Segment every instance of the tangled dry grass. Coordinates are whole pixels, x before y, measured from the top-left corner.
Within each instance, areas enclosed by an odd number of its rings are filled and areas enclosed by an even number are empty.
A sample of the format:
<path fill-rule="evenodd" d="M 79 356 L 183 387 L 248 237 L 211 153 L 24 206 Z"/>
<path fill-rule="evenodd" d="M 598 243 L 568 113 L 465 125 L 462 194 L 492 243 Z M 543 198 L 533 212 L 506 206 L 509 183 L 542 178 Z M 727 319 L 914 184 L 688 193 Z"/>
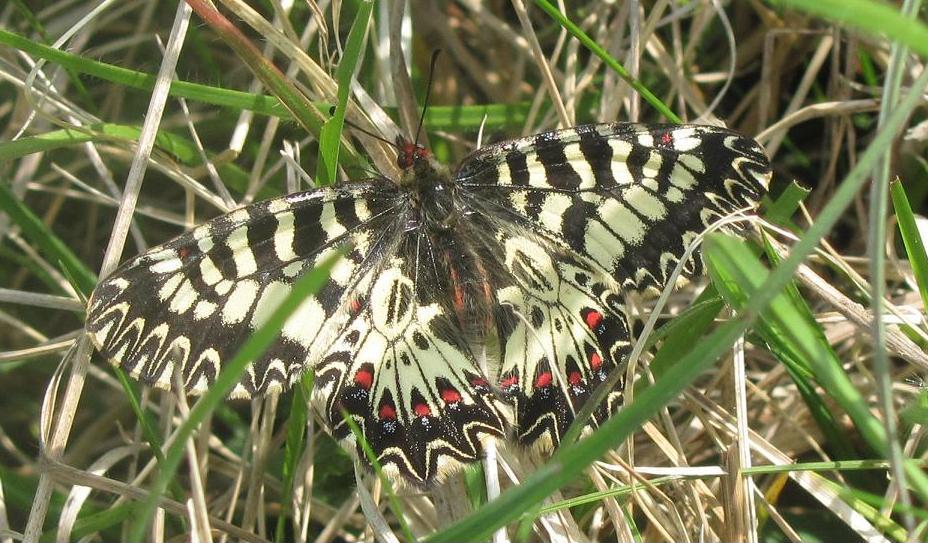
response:
<path fill-rule="evenodd" d="M 121 383 L 81 336 L 85 270 L 111 270 L 115 263 L 210 217 L 256 198 L 306 187 L 299 170 L 315 172 L 316 139 L 266 104 L 227 92 L 267 93 L 239 56 L 182 4 L 175 15 L 164 2 L 8 4 L 0 9 L 0 48 L 3 203 L 0 222 L 0 540 L 119 540 L 133 536 L 160 457 L 153 452 Z M 924 495 L 899 488 L 889 452 L 876 449 L 831 382 L 804 373 L 757 326 L 667 408 L 660 407 L 640 430 L 550 497 L 523 504 L 522 520 L 494 532 L 493 541 L 688 541 L 912 540 L 925 538 Z M 893 50 L 891 41 L 760 2 L 656 2 L 571 2 L 567 14 L 598 44 L 685 121 L 731 126 L 763 143 L 775 168 L 773 199 L 755 225 L 767 232 L 771 254 L 783 256 L 829 204 L 902 95 L 915 92 L 926 58 Z M 378 2 L 352 93 L 349 120 L 389 137 L 414 132 L 431 52 L 441 48 L 426 125 L 430 148 L 452 162 L 476 147 L 478 130 L 487 141 L 594 121 L 666 122 L 620 75 L 535 5 L 469 0 L 430 2 Z M 152 541 L 391 541 L 426 538 L 530 477 L 543 462 L 501 445 L 478 472 L 469 472 L 431 490 L 398 487 L 393 501 L 377 478 L 360 472 L 291 394 L 220 406 L 186 442 L 185 461 L 144 533 Z M 861 190 L 826 238 L 796 272 L 794 295 L 860 395 L 862 408 L 889 428 L 906 458 L 925 459 L 925 428 L 895 414 L 924 397 L 928 337 L 923 300 L 890 212 L 874 216 L 873 196 Z M 334 103 L 337 68 L 358 3 L 315 0 L 254 5 L 223 0 L 220 9 L 315 102 Z M 707 302 L 702 279 L 664 296 L 654 347 L 643 352 L 633 372 L 644 383 L 693 348 L 676 318 Z M 926 196 L 924 98 L 871 178 L 899 175 L 917 214 Z M 165 448 L 190 410 L 185 397 L 137 389 Z M 354 140 L 379 171 L 394 168 L 389 148 L 363 136 Z M 646 296 L 628 297 L 641 339 L 658 299 Z M 208 84 L 185 95 L 165 95 L 170 79 Z M 883 297 L 879 343 L 873 337 L 873 292 Z M 162 75 L 152 86 L 114 68 Z M 718 304 L 708 320 L 725 321 L 736 312 Z M 32 222 L 16 213 L 17 201 L 35 214 Z M 116 213 L 134 198 L 135 216 Z M 873 254 L 887 261 L 874 278 Z M 41 43 L 70 54 L 55 58 Z M 342 179 L 366 175 L 346 167 Z"/>

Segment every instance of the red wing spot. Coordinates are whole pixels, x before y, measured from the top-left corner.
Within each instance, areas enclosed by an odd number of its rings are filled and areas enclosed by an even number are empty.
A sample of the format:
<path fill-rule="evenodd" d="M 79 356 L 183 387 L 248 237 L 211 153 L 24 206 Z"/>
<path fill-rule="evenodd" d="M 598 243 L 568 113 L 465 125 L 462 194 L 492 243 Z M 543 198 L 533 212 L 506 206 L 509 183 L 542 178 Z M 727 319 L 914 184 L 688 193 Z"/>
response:
<path fill-rule="evenodd" d="M 551 385 L 553 378 L 551 372 L 545 371 L 538 375 L 534 384 L 534 388 L 543 388 Z"/>
<path fill-rule="evenodd" d="M 178 257 L 183 260 L 187 258 L 190 254 L 192 250 L 188 247 L 182 247 L 177 250 Z"/>
<path fill-rule="evenodd" d="M 443 400 L 447 403 L 455 403 L 461 400 L 461 395 L 457 390 L 451 389 L 445 389 L 441 391 L 441 396 Z"/>
<path fill-rule="evenodd" d="M 431 411 L 428 405 L 424 404 L 417 404 L 412 408 L 415 414 L 420 417 L 426 417 L 431 415 Z"/>
<path fill-rule="evenodd" d="M 661 144 L 666 145 L 670 145 L 673 141 L 673 137 L 671 133 L 667 132 L 666 132 L 661 135 Z"/>
<path fill-rule="evenodd" d="M 595 371 L 599 369 L 602 365 L 602 361 L 601 357 L 598 353 L 594 352 L 590 357 L 590 364 L 591 368 Z"/>
<path fill-rule="evenodd" d="M 360 370 L 355 374 L 354 379 L 355 384 L 365 390 L 369 390 L 372 384 L 373 376 L 369 371 L 364 370 Z"/>
<path fill-rule="evenodd" d="M 582 383 L 582 377 L 579 371 L 572 371 L 568 376 L 568 381 L 571 386 L 576 386 Z"/>
<path fill-rule="evenodd" d="M 586 315 L 585 320 L 589 328 L 594 329 L 599 326 L 603 319 L 603 315 L 599 312 L 595 310 L 592 310 Z"/>
<path fill-rule="evenodd" d="M 349 308 L 351 315 L 356 315 L 360 312 L 361 304 L 360 300 L 356 299 L 352 299 L 350 302 L 350 306 Z"/>
<path fill-rule="evenodd" d="M 507 377 L 501 381 L 500 386 L 501 388 L 505 389 L 515 385 L 518 383 L 518 375 L 512 375 Z"/>
<path fill-rule="evenodd" d="M 379 418 L 383 420 L 396 420 L 396 410 L 392 405 L 388 404 L 383 404 L 380 408 L 378 414 Z"/>

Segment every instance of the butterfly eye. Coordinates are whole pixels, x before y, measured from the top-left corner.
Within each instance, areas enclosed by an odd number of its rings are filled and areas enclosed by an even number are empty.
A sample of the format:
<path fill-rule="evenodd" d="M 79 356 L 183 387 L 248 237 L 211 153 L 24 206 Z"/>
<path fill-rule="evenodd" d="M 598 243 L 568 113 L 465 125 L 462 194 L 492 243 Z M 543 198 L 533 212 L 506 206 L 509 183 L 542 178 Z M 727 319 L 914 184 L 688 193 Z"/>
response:
<path fill-rule="evenodd" d="M 400 169 L 405 170 L 411 168 L 414 162 L 415 158 L 414 153 L 407 152 L 405 149 L 397 156 L 397 165 Z"/>

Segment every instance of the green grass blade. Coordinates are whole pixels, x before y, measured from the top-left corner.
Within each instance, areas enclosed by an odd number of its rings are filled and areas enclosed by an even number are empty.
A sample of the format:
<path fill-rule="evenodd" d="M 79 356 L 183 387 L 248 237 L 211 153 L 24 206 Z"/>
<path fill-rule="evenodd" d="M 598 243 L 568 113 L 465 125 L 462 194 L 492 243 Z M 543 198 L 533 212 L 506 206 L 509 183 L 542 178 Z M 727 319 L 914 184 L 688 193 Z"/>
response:
<path fill-rule="evenodd" d="M 802 202 L 812 190 L 803 187 L 793 180 L 774 202 L 765 201 L 763 217 L 768 220 L 781 226 L 792 227 L 792 218 Z"/>
<path fill-rule="evenodd" d="M 891 183 L 891 195 L 898 225 L 906 252 L 913 272 L 924 307 L 928 307 L 928 256 L 913 213 L 901 182 L 897 180 Z"/>
<path fill-rule="evenodd" d="M 840 424 L 831 413 L 818 393 L 813 371 L 807 357 L 809 349 L 804 347 L 814 343 L 814 349 L 823 359 L 818 362 L 841 370 L 841 363 L 807 305 L 801 297 L 794 283 L 790 282 L 784 290 L 783 294 L 774 300 L 766 311 L 761 313 L 756 330 L 769 349 L 784 365 L 820 429 L 834 448 L 839 458 L 856 458 L 853 446 L 847 437 L 840 429 Z M 706 256 L 707 267 L 713 283 L 731 307 L 742 309 L 766 273 L 765 269 L 753 265 L 757 260 L 746 262 L 734 262 L 723 256 L 713 254 Z M 772 314 L 777 311 L 781 311 L 784 304 L 789 305 L 790 311 L 786 317 Z M 780 260 L 773 249 L 768 247 L 768 256 L 774 264 Z"/>
<path fill-rule="evenodd" d="M 113 141 L 135 145 L 141 134 L 138 126 L 109 123 L 99 123 L 79 128 L 70 128 L 51 131 L 6 142 L 0 142 L 0 161 L 17 159 L 30 154 L 49 151 L 88 142 Z M 155 148 L 169 154 L 172 158 L 187 166 L 200 167 L 203 163 L 195 144 L 188 138 L 161 129 L 155 139 Z M 236 163 L 222 162 L 215 165 L 225 185 L 241 194 L 247 190 L 249 174 L 241 169 Z M 281 193 L 267 186 L 257 195 L 262 198 L 277 196 Z"/>
<path fill-rule="evenodd" d="M 635 78 L 614 58 L 602 47 L 591 38 L 547 0 L 536 0 L 536 4 L 607 65 L 612 69 L 670 122 L 679 124 L 683 121 L 641 82 Z"/>
<path fill-rule="evenodd" d="M 724 305 L 722 300 L 710 285 L 696 302 L 671 321 L 656 331 L 648 341 L 658 341 L 661 336 L 666 336 L 663 343 L 656 353 L 649 367 L 655 378 L 660 378 L 671 367 L 679 362 L 697 340 L 705 334 L 718 315 Z M 647 383 L 642 382 L 642 387 Z"/>
<path fill-rule="evenodd" d="M 309 415 L 308 408 L 313 377 L 311 370 L 294 388 L 290 411 L 286 421 L 287 429 L 287 436 L 284 451 L 284 459 L 281 472 L 282 489 L 281 494 L 281 513 L 278 517 L 275 536 L 275 541 L 284 542 L 286 537 L 285 526 L 288 515 L 293 514 L 292 507 L 293 503 L 291 499 L 293 486 L 293 479 L 297 464 L 303 451 L 306 434 L 306 425 Z"/>
<path fill-rule="evenodd" d="M 662 379 L 638 395 L 634 401 L 608 420 L 593 434 L 577 443 L 563 448 L 549 461 L 519 485 L 502 493 L 499 498 L 471 515 L 428 537 L 427 542 L 441 542 L 477 541 L 487 537 L 500 527 L 519 518 L 523 513 L 531 509 L 560 487 L 574 480 L 593 462 L 609 450 L 619 445 L 664 406 L 675 398 L 737 340 L 743 331 L 740 322 L 732 321 L 723 325 L 694 347 L 680 363 L 670 368 Z"/>
<path fill-rule="evenodd" d="M 914 402 L 909 405 L 900 412 L 900 419 L 911 425 L 917 425 L 928 426 L 928 390 L 923 390 L 916 398 Z"/>
<path fill-rule="evenodd" d="M 320 114 L 304 94 L 271 62 L 263 54 L 235 25 L 224 16 L 210 3 L 203 0 L 187 0 L 193 10 L 238 56 L 249 68 L 254 75 L 273 93 L 307 133 L 318 137 L 323 121 Z M 347 156 L 352 156 L 348 151 Z"/>
<path fill-rule="evenodd" d="M 350 30 L 345 48 L 336 72 L 336 80 L 338 85 L 337 98 L 334 114 L 322 127 L 319 138 L 319 148 L 315 182 L 319 186 L 327 186 L 336 182 L 336 174 L 339 157 L 339 149 L 347 105 L 350 94 L 352 80 L 366 44 L 367 30 L 374 4 L 373 2 L 361 2 Z"/>
<path fill-rule="evenodd" d="M 176 433 L 177 437 L 167 452 L 156 479 L 149 494 L 140 510 L 131 534 L 130 540 L 143 541 L 148 523 L 160 497 L 164 492 L 183 458 L 187 439 L 215 408 L 224 400 L 240 378 L 249 364 L 269 347 L 277 338 L 286 321 L 299 307 L 306 298 L 316 292 L 326 284 L 331 269 L 343 256 L 343 251 L 339 251 L 321 264 L 305 274 L 295 282 L 290 293 L 273 311 L 265 324 L 253 333 L 233 358 L 224 365 L 209 389 L 191 409 L 187 418 L 181 423 Z"/>
<path fill-rule="evenodd" d="M 119 524 L 130 518 L 137 504 L 132 502 L 125 502 L 102 511 L 83 515 L 76 520 L 70 534 L 74 541 L 78 540 L 87 535 L 97 534 L 110 528 L 114 528 Z M 57 541 L 58 531 L 57 527 L 44 533 L 39 538 L 40 543 L 53 543 Z"/>
<path fill-rule="evenodd" d="M 888 450 L 887 438 L 881 422 L 871 413 L 869 405 L 851 381 L 827 343 L 820 340 L 805 324 L 806 318 L 796 308 L 785 294 L 775 295 L 769 305 L 769 312 L 764 313 L 765 308 L 758 309 L 758 314 L 763 314 L 761 328 L 768 325 L 776 329 L 796 351 L 796 356 L 808 363 L 817 380 L 833 399 L 844 409 L 869 445 L 879 454 L 885 454 Z M 733 279 L 742 287 L 750 285 L 747 294 L 751 297 L 743 307 L 750 311 L 750 304 L 763 294 L 765 286 L 770 282 L 771 274 L 750 251 L 744 248 L 738 240 L 724 236 L 711 236 L 706 248 L 706 256 L 712 267 L 730 270 L 737 276 Z M 923 472 L 916 469 L 907 469 L 913 488 L 924 498 L 928 497 L 928 480 Z M 783 269 L 782 263 L 777 269 Z"/>
<path fill-rule="evenodd" d="M 771 0 L 773 4 L 792 8 L 816 15 L 837 24 L 856 28 L 874 36 L 883 36 L 891 32 L 891 38 L 907 46 L 924 58 L 928 58 L 928 26 L 919 20 L 907 17 L 900 13 L 898 8 L 888 3 L 869 0 Z"/>
<path fill-rule="evenodd" d="M 0 43 L 22 51 L 30 55 L 53 62 L 69 70 L 128 87 L 145 91 L 153 91 L 156 75 L 128 69 L 86 58 L 49 47 L 0 28 Z M 289 117 L 288 112 L 276 97 L 223 89 L 216 87 L 175 80 L 171 85 L 170 94 L 172 96 L 229 108 L 236 110 L 250 110 L 261 114 L 279 117 Z"/>
<path fill-rule="evenodd" d="M 30 40 L 0 28 L 0 45 L 7 45 L 39 58 L 55 63 L 75 72 L 137 90 L 148 91 L 153 90 L 155 75 L 128 69 L 64 52 Z M 531 106 L 527 103 L 512 104 L 496 104 L 465 106 L 430 106 L 425 117 L 425 124 L 432 129 L 475 130 L 481 126 L 486 114 L 486 127 L 522 126 Z M 171 83 L 170 95 L 196 102 L 229 108 L 234 111 L 248 110 L 262 115 L 288 119 L 293 118 L 277 97 L 231 90 L 213 86 L 177 80 Z M 327 111 L 331 104 L 315 103 L 317 109 Z M 384 108 L 390 113 L 396 108 Z"/>
<path fill-rule="evenodd" d="M 133 143 L 138 141 L 141 131 L 137 126 L 104 123 L 85 126 L 80 129 L 74 128 L 54 130 L 41 134 L 25 137 L 12 141 L 0 142 L 0 160 L 12 160 L 35 153 L 43 152 L 83 143 L 109 139 Z M 190 140 L 161 130 L 155 140 L 156 148 L 168 153 L 185 164 L 199 163 L 199 155 L 195 146 Z"/>
<path fill-rule="evenodd" d="M 85 295 L 90 293 L 96 284 L 97 280 L 95 274 L 85 266 L 83 262 L 21 201 L 15 195 L 5 181 L 0 181 L 0 211 L 5 212 L 12 222 L 20 227 L 23 236 L 41 252 L 50 263 L 62 265 L 77 282 L 77 285 Z"/>
<path fill-rule="evenodd" d="M 357 423 L 347 411 L 342 410 L 342 415 L 343 419 L 349 427 L 355 438 L 360 445 L 368 462 L 369 462 L 387 494 L 391 509 L 398 520 L 402 531 L 408 541 L 414 542 L 416 539 L 412 533 L 405 516 L 403 512 L 403 508 L 397 496 L 390 480 L 384 475 L 381 464 Z"/>

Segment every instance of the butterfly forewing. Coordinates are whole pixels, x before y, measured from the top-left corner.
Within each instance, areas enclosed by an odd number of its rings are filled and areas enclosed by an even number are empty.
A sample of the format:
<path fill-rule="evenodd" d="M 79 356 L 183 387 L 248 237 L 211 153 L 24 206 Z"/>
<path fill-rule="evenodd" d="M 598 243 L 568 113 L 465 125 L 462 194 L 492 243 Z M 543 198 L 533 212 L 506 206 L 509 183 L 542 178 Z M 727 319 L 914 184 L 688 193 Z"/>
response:
<path fill-rule="evenodd" d="M 201 393 L 302 274 L 340 248 L 351 248 L 320 292 L 305 300 L 267 352 L 250 366 L 232 396 L 247 397 L 284 389 L 310 367 L 316 372 L 312 402 L 330 430 L 348 449 L 364 457 L 344 417 L 353 419 L 387 473 L 425 485 L 480 457 L 484 441 L 505 435 L 508 426 L 516 442 L 545 452 L 556 446 L 596 387 L 621 366 L 630 346 L 623 299 L 627 289 L 662 288 L 690 241 L 720 216 L 755 206 L 769 179 L 768 163 L 756 141 L 713 127 L 610 124 L 575 127 L 487 147 L 470 156 L 453 177 L 421 150 L 403 160 L 404 176 L 399 182 L 377 179 L 296 194 L 243 208 L 197 228 L 126 263 L 98 286 L 90 301 L 87 329 L 103 354 L 142 381 L 167 388 L 178 371 L 187 390 Z M 599 424 L 621 402 L 622 384 L 594 412 L 591 425 Z M 686 263 L 687 275 L 698 271 L 699 259 Z"/>
<path fill-rule="evenodd" d="M 306 369 L 308 361 L 338 325 L 337 314 L 351 294 L 351 278 L 382 250 L 384 225 L 392 223 L 392 209 L 398 204 L 396 186 L 386 182 L 374 182 L 296 194 L 246 207 L 213 220 L 126 263 L 99 285 L 90 299 L 87 328 L 102 353 L 144 383 L 170 389 L 175 369 L 180 369 L 185 389 L 200 394 L 211 384 L 223 363 L 231 358 L 250 335 L 289 292 L 293 280 L 330 256 L 340 246 L 351 246 L 354 250 L 337 264 L 327 285 L 316 295 L 306 299 L 285 326 L 278 340 L 250 366 L 231 396 L 245 397 L 285 388 Z"/>
<path fill-rule="evenodd" d="M 567 246 L 625 287 L 660 287 L 690 241 L 717 218 L 743 208 L 752 208 L 765 190 L 770 167 L 758 143 L 726 129 L 704 126 L 615 124 L 581 126 L 498 144 L 478 151 L 463 163 L 457 178 L 473 197 L 506 213 L 511 222 L 535 229 Z"/>

